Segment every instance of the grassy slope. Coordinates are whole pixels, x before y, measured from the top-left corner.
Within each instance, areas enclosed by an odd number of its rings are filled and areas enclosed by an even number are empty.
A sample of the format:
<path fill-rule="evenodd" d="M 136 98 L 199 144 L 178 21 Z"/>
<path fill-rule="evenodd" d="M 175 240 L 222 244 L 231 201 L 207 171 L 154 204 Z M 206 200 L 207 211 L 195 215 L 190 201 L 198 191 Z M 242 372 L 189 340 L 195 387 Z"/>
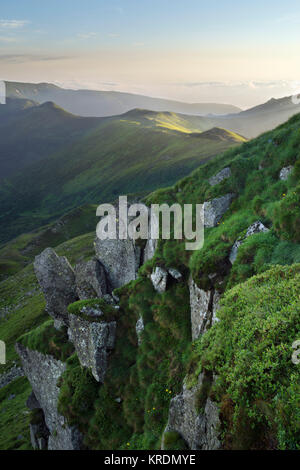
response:
<path fill-rule="evenodd" d="M 95 230 L 97 222 L 95 205 L 86 205 L 75 209 L 63 216 L 55 222 L 33 232 L 21 235 L 5 245 L 0 250 L 0 281 L 5 278 L 18 272 L 32 261 L 35 255 L 39 254 L 42 250 L 48 247 L 54 247 L 64 242 L 83 234 L 91 232 Z"/>
<path fill-rule="evenodd" d="M 4 182 L 0 190 L 0 202 L 1 214 L 0 221 L 2 225 L 0 241 L 4 242 L 21 233 L 26 233 L 59 217 L 74 208 L 84 204 L 108 202 L 115 199 L 118 195 L 152 190 L 173 183 L 187 174 L 197 166 L 228 148 L 241 142 L 241 137 L 228 132 L 228 139 L 225 132 L 223 138 L 194 134 L 196 129 L 193 120 L 175 115 L 150 113 L 137 110 L 117 118 L 106 119 L 93 131 L 80 141 L 28 168 L 12 179 Z"/>
<path fill-rule="evenodd" d="M 94 128 L 101 122 L 101 118 L 84 118 L 70 114 L 57 106 L 53 103 L 46 103 L 42 105 L 32 102 L 21 100 L 8 100 L 6 105 L 1 107 L 0 112 L 0 169 L 1 171 L 0 180 L 11 177 L 13 174 L 29 165 L 42 160 L 51 154 L 59 150 L 73 142 L 81 138 L 90 130 Z"/>
<path fill-rule="evenodd" d="M 18 363 L 18 357 L 14 348 L 15 342 L 20 336 L 47 321 L 49 317 L 45 312 L 45 303 L 35 277 L 32 264 L 31 264 L 13 276 L 0 283 L 0 334 L 1 340 L 5 341 L 7 349 L 7 362 L 6 366 L 0 365 L 0 374 L 11 368 L 14 363 Z M 24 404 L 30 393 L 31 389 L 27 380 L 23 378 L 0 390 L 0 449 L 23 449 L 30 448 L 30 439 L 28 431 L 29 421 L 28 410 Z M 74 238 L 58 246 L 56 250 L 58 254 L 67 256 L 71 263 L 74 264 L 82 260 L 90 259 L 94 253 L 93 247 L 94 233 L 90 233 Z M 15 398 L 10 400 L 7 398 L 12 394 L 16 394 Z M 24 437 L 18 439 L 19 434 Z"/>
<path fill-rule="evenodd" d="M 170 241 L 160 244 L 155 257 L 141 269 L 139 279 L 120 289 L 121 306 L 116 350 L 112 355 L 105 385 L 96 392 L 94 385 L 76 363 L 70 362 L 63 382 L 60 409 L 70 421 L 79 423 L 89 447 L 110 449 L 123 448 L 159 448 L 161 435 L 166 423 L 170 398 L 180 391 L 183 378 L 188 371 L 192 377 L 196 369 L 202 366 L 205 358 L 201 341 L 191 345 L 189 299 L 186 282 L 190 271 L 199 285 L 207 290 L 212 272 L 224 275 L 223 269 L 234 241 L 241 236 L 252 222 L 259 219 L 272 230 L 266 234 L 258 234 L 248 239 L 240 249 L 236 263 L 221 287 L 227 292 L 223 314 L 232 310 L 241 317 L 241 323 L 235 323 L 229 313 L 227 321 L 232 323 L 232 335 L 242 332 L 240 340 L 246 344 L 251 333 L 251 364 L 259 365 L 252 370 L 252 381 L 248 381 L 248 366 L 238 348 L 230 352 L 237 360 L 232 362 L 221 356 L 223 363 L 214 359 L 214 332 L 219 330 L 220 340 L 235 344 L 222 325 L 214 328 L 208 337 L 213 337 L 207 347 L 209 366 L 220 374 L 229 367 L 232 377 L 238 375 L 248 394 L 246 407 L 242 390 L 237 388 L 236 380 L 224 385 L 220 392 L 212 391 L 220 405 L 229 403 L 222 416 L 224 442 L 228 448 L 257 448 L 256 436 L 267 436 L 266 441 L 258 443 L 266 448 L 294 448 L 299 445 L 297 422 L 297 392 L 299 377 L 287 358 L 293 351 L 287 349 L 299 333 L 299 315 L 294 316 L 299 306 L 299 282 L 294 283 L 300 267 L 283 268 L 271 266 L 292 264 L 300 261 L 300 203 L 299 181 L 300 177 L 300 116 L 296 116 L 283 126 L 240 147 L 229 151 L 203 166 L 173 187 L 155 192 L 148 198 L 148 202 L 161 202 L 198 203 L 233 191 L 237 195 L 234 202 L 218 227 L 206 231 L 205 246 L 200 252 L 186 253 L 183 243 Z M 155 293 L 147 276 L 155 264 L 177 267 L 184 273 L 185 283 L 172 285 L 163 296 Z M 74 261 L 89 240 L 82 237 L 60 248 L 59 253 L 64 253 Z M 214 188 L 209 187 L 208 178 L 226 166 L 230 166 L 233 176 Z M 15 295 L 25 271 L 33 268 L 28 268 L 1 284 L 6 296 Z M 22 329 L 22 323 L 17 327 L 18 312 L 1 325 L 1 333 L 10 330 L 10 348 L 15 338 L 14 328 Z M 250 306 L 252 302 L 258 308 L 269 309 L 273 317 L 265 316 L 253 332 L 255 313 Z M 145 323 L 142 346 L 138 349 L 135 334 L 135 324 L 141 313 Z M 296 165 L 288 182 L 278 181 L 281 168 L 290 165 Z M 274 392 L 280 386 L 280 414 L 273 413 L 275 400 Z M 41 311 L 37 311 L 31 326 L 42 321 Z M 273 348 L 273 336 L 279 351 L 284 351 L 284 360 Z M 276 360 L 273 365 L 267 358 L 275 351 Z M 281 387 L 285 383 L 291 384 L 285 395 Z M 263 277 L 247 281 L 250 277 L 264 272 Z M 233 426 L 233 416 L 239 416 L 238 427 Z M 250 419 L 254 432 L 250 435 L 248 426 Z M 114 399 L 118 397 L 123 398 L 120 406 Z M 260 343 L 267 333 L 269 341 Z M 240 436 L 247 436 L 246 440 L 235 440 Z M 246 281 L 246 286 L 233 287 Z M 262 399 L 261 406 L 257 406 L 257 399 Z M 272 381 L 267 373 L 271 367 Z M 225 400 L 224 393 L 229 395 L 229 402 Z M 265 389 L 265 383 L 270 385 L 271 390 Z M 278 322 L 286 327 L 280 330 Z M 267 363 L 261 361 L 261 353 Z"/>
<path fill-rule="evenodd" d="M 112 355 L 105 383 L 99 390 L 98 397 L 88 408 L 88 420 L 84 420 L 78 403 L 74 402 L 76 390 L 69 387 L 74 371 L 71 366 L 65 378 L 66 387 L 61 398 L 61 410 L 71 422 L 79 422 L 89 447 L 100 449 L 132 448 L 158 449 L 167 418 L 170 398 L 180 391 L 183 378 L 189 371 L 190 377 L 206 363 L 201 351 L 201 341 L 191 344 L 189 302 L 187 279 L 190 271 L 199 285 L 207 290 L 210 286 L 210 273 L 216 273 L 226 280 L 218 287 L 227 293 L 227 327 L 218 325 L 211 331 L 219 330 L 221 343 L 232 345 L 232 355 L 237 361 L 221 356 L 223 363 L 213 357 L 216 342 L 208 343 L 210 367 L 220 375 L 225 370 L 230 369 L 230 376 L 222 375 L 223 387 L 219 393 L 210 390 L 222 409 L 223 443 L 228 448 L 294 448 L 299 446 L 300 438 L 297 425 L 299 378 L 296 368 L 291 364 L 292 344 L 299 334 L 299 284 L 298 280 L 299 264 L 289 268 L 273 266 L 292 264 L 300 261 L 299 213 L 300 145 L 300 116 L 296 116 L 283 126 L 219 157 L 203 166 L 171 188 L 155 192 L 148 197 L 148 202 L 198 203 L 233 191 L 237 197 L 218 228 L 206 230 L 205 246 L 200 252 L 186 253 L 183 243 L 170 241 L 161 243 L 155 257 L 141 269 L 139 279 L 118 291 L 121 301 L 121 311 L 116 349 Z M 169 267 L 178 267 L 185 276 L 185 283 L 173 284 L 163 296 L 155 293 L 147 276 L 156 264 Z M 270 232 L 253 236 L 240 248 L 238 258 L 231 272 L 226 275 L 223 269 L 234 241 L 245 233 L 250 224 L 259 219 L 271 228 Z M 229 164 L 233 177 L 213 188 L 208 185 L 208 178 Z M 141 314 L 145 323 L 142 345 L 137 348 L 134 332 L 136 322 Z M 294 173 L 287 182 L 279 181 L 281 167 L 295 165 Z M 250 336 L 249 354 L 253 365 L 250 379 L 248 375 L 247 344 Z M 261 322 L 255 317 L 258 307 L 267 311 Z M 235 347 L 236 335 L 242 332 L 239 342 L 246 346 L 243 351 Z M 259 273 L 266 273 L 244 285 L 233 287 Z M 276 411 L 276 389 L 280 391 L 280 411 Z M 232 310 L 241 321 L 236 323 L 230 316 Z M 122 397 L 122 405 L 116 405 L 114 397 Z M 285 382 L 290 384 L 290 390 L 283 389 Z M 287 213 L 292 215 L 291 220 L 282 216 Z M 72 410 L 68 405 L 72 401 Z"/>

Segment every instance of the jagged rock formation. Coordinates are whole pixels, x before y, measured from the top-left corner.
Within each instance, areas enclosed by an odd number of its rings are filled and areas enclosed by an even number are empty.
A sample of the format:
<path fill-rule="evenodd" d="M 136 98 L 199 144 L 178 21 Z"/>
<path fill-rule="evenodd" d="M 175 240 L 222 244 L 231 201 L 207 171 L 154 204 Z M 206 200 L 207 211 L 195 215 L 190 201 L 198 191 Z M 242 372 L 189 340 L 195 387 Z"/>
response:
<path fill-rule="evenodd" d="M 256 221 L 258 222 L 253 223 L 248 229 L 246 234 L 244 238 L 237 240 L 234 244 L 231 251 L 229 259 L 232 265 L 234 263 L 237 257 L 239 247 L 240 247 L 247 238 L 255 234 L 259 233 L 264 232 L 264 233 L 269 231 L 269 229 L 264 226 L 260 221 Z"/>
<path fill-rule="evenodd" d="M 154 288 L 158 293 L 162 293 L 166 291 L 167 286 L 168 272 L 164 269 L 160 267 L 156 267 L 152 273 L 150 277 Z"/>
<path fill-rule="evenodd" d="M 287 181 L 289 177 L 292 172 L 294 167 L 292 166 L 287 166 L 289 167 L 284 167 L 280 172 L 279 178 L 283 181 Z"/>
<path fill-rule="evenodd" d="M 184 383 L 182 393 L 178 395 L 171 400 L 169 411 L 169 417 L 167 425 L 162 438 L 162 449 L 164 449 L 164 440 L 166 433 L 173 431 L 177 432 L 185 441 L 191 450 L 217 450 L 221 448 L 220 435 L 220 428 L 219 411 L 217 405 L 208 397 L 204 395 L 204 383 L 207 379 L 202 372 L 198 379 L 198 384 L 189 390 Z"/>
<path fill-rule="evenodd" d="M 100 318 L 96 321 L 87 321 L 76 315 L 69 314 L 69 326 L 68 333 L 69 339 L 74 345 L 81 365 L 90 369 L 95 379 L 99 382 L 103 383 L 105 377 L 107 366 L 108 356 L 111 350 L 114 348 L 116 335 L 116 321 L 109 322 L 101 321 L 101 310 L 95 318 Z"/>
<path fill-rule="evenodd" d="M 112 289 L 118 288 L 136 279 L 137 272 L 141 264 L 141 248 L 135 244 L 132 240 L 101 240 L 97 238 L 95 244 L 96 257 L 104 267 L 108 276 Z"/>
<path fill-rule="evenodd" d="M 92 259 L 91 261 L 78 263 L 75 267 L 75 275 L 76 289 L 78 297 L 82 300 L 86 300 L 92 298 L 100 298 L 107 294 L 108 290 L 106 276 L 104 268 L 101 264 L 97 259 Z"/>
<path fill-rule="evenodd" d="M 37 351 L 30 350 L 19 343 L 16 343 L 16 350 L 21 359 L 24 371 L 32 387 L 35 397 L 44 413 L 45 423 L 49 431 L 48 450 L 77 450 L 82 448 L 82 437 L 80 433 L 76 428 L 68 426 L 64 417 L 59 414 L 57 410 L 59 391 L 57 384 L 58 380 L 66 369 L 66 364 L 49 355 L 45 355 Z"/>
<path fill-rule="evenodd" d="M 68 320 L 67 309 L 68 305 L 78 300 L 75 281 L 75 274 L 71 266 L 65 257 L 59 257 L 52 248 L 48 248 L 35 258 L 34 265 L 36 276 L 46 299 L 46 309 L 50 316 L 54 318 L 57 328 L 63 324 L 67 324 Z"/>
<path fill-rule="evenodd" d="M 229 208 L 232 201 L 234 197 L 234 194 L 228 194 L 226 195 L 212 200 L 204 203 L 204 222 L 205 228 L 212 228 L 217 226 L 220 221 L 222 217 Z"/>
<path fill-rule="evenodd" d="M 191 316 L 192 338 L 194 341 L 217 321 L 216 315 L 219 308 L 219 304 L 221 296 L 219 292 L 212 288 L 211 290 L 205 291 L 199 288 L 190 276 L 189 281 Z"/>
<path fill-rule="evenodd" d="M 220 183 L 224 180 L 230 178 L 231 174 L 231 169 L 227 167 L 228 168 L 225 168 L 215 175 L 209 179 L 209 183 L 212 187 L 215 186 Z"/>
<path fill-rule="evenodd" d="M 170 282 L 170 277 L 175 280 L 179 282 L 183 280 L 183 277 L 181 273 L 177 270 L 173 268 L 165 269 L 161 267 L 156 267 L 150 276 L 151 281 L 154 288 L 157 292 L 161 294 L 166 291 L 169 280 Z"/>

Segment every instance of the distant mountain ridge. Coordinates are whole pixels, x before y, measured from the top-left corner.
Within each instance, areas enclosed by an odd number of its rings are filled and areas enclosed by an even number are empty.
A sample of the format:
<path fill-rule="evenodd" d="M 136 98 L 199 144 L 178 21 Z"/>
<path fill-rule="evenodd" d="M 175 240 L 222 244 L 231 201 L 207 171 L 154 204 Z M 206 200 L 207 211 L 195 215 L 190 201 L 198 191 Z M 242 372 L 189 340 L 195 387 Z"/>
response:
<path fill-rule="evenodd" d="M 170 113 L 157 113 L 138 109 L 122 115 L 108 118 L 89 118 L 74 116 L 51 102 L 38 105 L 34 102 L 8 99 L 8 105 L 1 107 L 0 128 L 0 173 L 2 177 L 0 188 L 0 220 L 1 226 L 0 243 L 48 223 L 75 208 L 84 204 L 98 204 L 111 201 L 122 194 L 149 192 L 155 188 L 168 186 L 188 174 L 198 166 L 230 147 L 245 141 L 242 137 L 231 132 L 220 131 L 223 135 L 222 139 L 200 133 L 212 126 L 204 118 Z"/>
<path fill-rule="evenodd" d="M 159 98 L 154 98 L 136 94 L 113 91 L 73 90 L 61 88 L 55 85 L 47 83 L 32 84 L 28 83 L 6 82 L 7 94 L 8 98 L 15 98 L 28 99 L 42 103 L 48 101 L 52 101 L 71 113 L 83 116 L 100 117 L 118 115 L 125 113 L 130 110 L 136 108 L 142 108 L 154 111 L 168 111 L 177 113 L 199 115 L 215 114 L 220 115 L 241 112 L 240 108 L 229 104 L 207 103 L 186 103 L 178 101 Z"/>

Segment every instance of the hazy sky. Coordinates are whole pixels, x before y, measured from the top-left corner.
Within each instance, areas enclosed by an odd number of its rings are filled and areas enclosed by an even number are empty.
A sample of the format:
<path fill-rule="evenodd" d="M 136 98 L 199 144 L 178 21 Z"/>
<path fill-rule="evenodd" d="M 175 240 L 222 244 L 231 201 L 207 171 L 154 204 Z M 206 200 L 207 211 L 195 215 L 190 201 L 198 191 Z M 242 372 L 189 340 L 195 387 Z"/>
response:
<path fill-rule="evenodd" d="M 230 102 L 244 107 L 259 103 L 271 97 L 279 97 L 300 91 L 300 0 L 109 0 L 52 0 L 48 2 L 37 0 L 0 0 L 0 79 L 35 82 L 48 81 L 74 88 L 112 89 L 178 99 L 192 102 L 207 101 Z"/>

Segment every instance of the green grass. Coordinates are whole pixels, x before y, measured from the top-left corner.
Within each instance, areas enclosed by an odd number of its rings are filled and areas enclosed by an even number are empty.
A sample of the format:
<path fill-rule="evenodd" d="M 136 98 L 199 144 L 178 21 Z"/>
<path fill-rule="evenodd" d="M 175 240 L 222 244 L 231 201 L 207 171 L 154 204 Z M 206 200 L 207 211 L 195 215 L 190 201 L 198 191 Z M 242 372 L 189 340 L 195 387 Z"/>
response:
<path fill-rule="evenodd" d="M 182 118 L 168 114 L 150 113 L 151 120 L 147 111 L 135 112 L 123 116 L 100 120 L 97 128 L 87 133 L 84 137 L 61 150 L 51 154 L 41 162 L 37 162 L 10 179 L 3 181 L 0 192 L 0 205 L 1 211 L 0 222 L 5 220 L 0 237 L 1 244 L 21 234 L 26 233 L 51 222 L 74 208 L 87 204 L 98 204 L 114 200 L 120 195 L 132 193 L 149 192 L 157 188 L 172 184 L 212 157 L 230 147 L 241 143 L 240 137 L 233 138 L 232 132 L 223 138 L 194 134 L 195 124 L 189 123 L 193 118 L 186 117 Z M 183 132 L 183 120 L 186 127 Z M 173 129 L 170 124 L 173 119 Z"/>
<path fill-rule="evenodd" d="M 300 326 L 300 264 L 289 267 L 275 267 L 263 274 L 235 287 L 226 294 L 222 302 L 222 307 L 218 314 L 220 321 L 205 335 L 197 343 L 195 347 L 197 357 L 192 360 L 199 365 L 194 373 L 195 381 L 201 370 L 208 370 L 214 373 L 218 378 L 213 391 L 214 398 L 218 401 L 223 419 L 223 440 L 228 448 L 239 449 L 259 448 L 300 449 L 300 420 L 299 407 L 300 387 L 298 366 L 292 363 L 292 345 L 299 336 Z"/>
<path fill-rule="evenodd" d="M 95 230 L 97 222 L 96 213 L 97 205 L 88 205 L 79 207 L 68 213 L 63 216 L 55 222 L 33 232 L 21 235 L 15 239 L 9 242 L 0 249 L 0 281 L 18 272 L 27 265 L 31 263 L 35 256 L 48 247 L 56 247 L 61 244 L 81 235 L 85 235 Z"/>
<path fill-rule="evenodd" d="M 0 450 L 31 450 L 29 430 L 30 413 L 25 403 L 31 392 L 31 387 L 26 378 L 19 378 L 9 385 L 0 390 L 0 401 L 1 405 L 0 410 Z"/>

